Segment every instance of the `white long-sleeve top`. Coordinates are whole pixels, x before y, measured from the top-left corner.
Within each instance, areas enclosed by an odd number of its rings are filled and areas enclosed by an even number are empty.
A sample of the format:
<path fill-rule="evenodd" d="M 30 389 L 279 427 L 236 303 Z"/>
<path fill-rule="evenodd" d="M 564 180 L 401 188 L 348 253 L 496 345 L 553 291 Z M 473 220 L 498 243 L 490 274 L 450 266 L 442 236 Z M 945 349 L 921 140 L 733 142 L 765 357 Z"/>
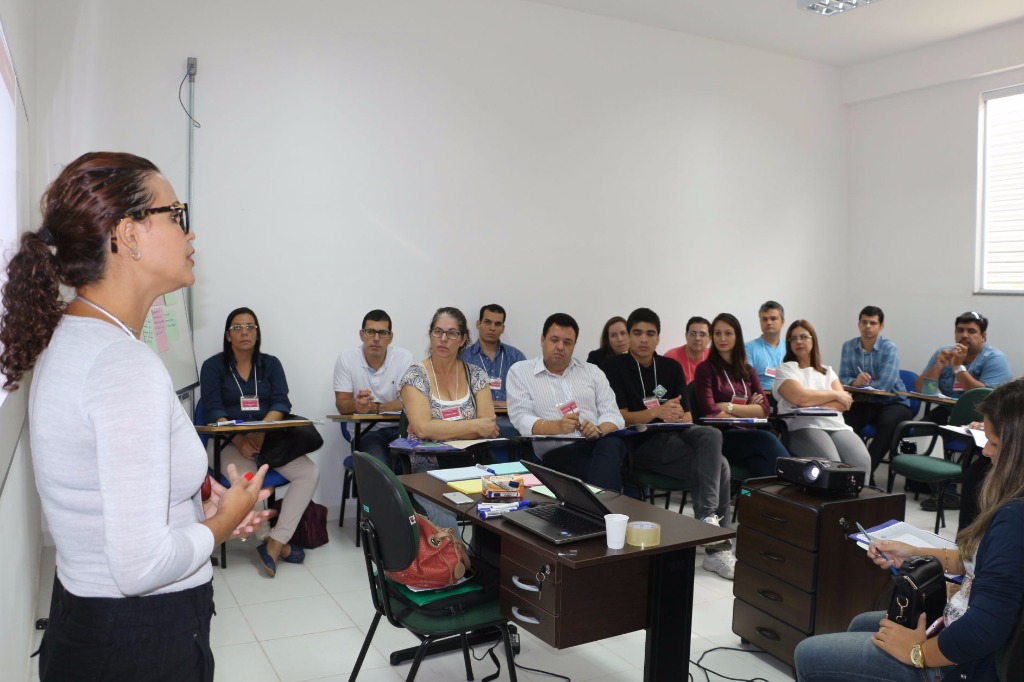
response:
<path fill-rule="evenodd" d="M 29 403 L 30 440 L 36 481 L 44 513 L 57 547 L 57 573 L 66 590 L 81 597 L 119 597 L 180 591 L 209 582 L 213 578 L 209 557 L 214 547 L 213 533 L 204 525 L 199 491 L 207 470 L 207 455 L 159 357 L 146 345 L 104 320 L 65 315 L 36 365 Z"/>

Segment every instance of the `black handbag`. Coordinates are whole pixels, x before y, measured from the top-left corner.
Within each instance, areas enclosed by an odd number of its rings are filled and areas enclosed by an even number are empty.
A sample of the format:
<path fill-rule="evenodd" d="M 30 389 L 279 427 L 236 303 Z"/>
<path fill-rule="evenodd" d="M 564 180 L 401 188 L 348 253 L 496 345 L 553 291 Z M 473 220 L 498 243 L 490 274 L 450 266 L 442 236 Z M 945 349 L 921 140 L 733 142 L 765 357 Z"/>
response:
<path fill-rule="evenodd" d="M 257 461 L 260 465 L 267 464 L 273 468 L 279 468 L 301 456 L 317 450 L 325 443 L 314 425 L 308 424 L 291 428 L 279 429 L 266 432 L 261 450 L 258 455 Z M 306 419 L 298 415 L 289 414 L 284 419 Z"/>
<path fill-rule="evenodd" d="M 888 619 L 911 629 L 916 629 L 921 612 L 927 614 L 926 626 L 931 625 L 943 614 L 946 603 L 946 586 L 941 562 L 933 556 L 916 556 L 905 559 L 898 570 L 898 575 L 894 577 L 895 587 L 888 611 Z"/>

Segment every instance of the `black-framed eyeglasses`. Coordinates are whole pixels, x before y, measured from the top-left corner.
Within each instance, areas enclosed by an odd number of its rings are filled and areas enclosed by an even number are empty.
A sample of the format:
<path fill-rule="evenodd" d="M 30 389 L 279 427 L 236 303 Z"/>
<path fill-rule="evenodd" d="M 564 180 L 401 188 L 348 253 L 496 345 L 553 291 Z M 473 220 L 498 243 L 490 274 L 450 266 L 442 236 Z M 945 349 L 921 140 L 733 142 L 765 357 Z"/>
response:
<path fill-rule="evenodd" d="M 383 340 L 388 338 L 391 336 L 392 332 L 388 330 L 374 329 L 370 329 L 362 329 L 361 333 L 371 338 L 378 337 Z"/>
<path fill-rule="evenodd" d="M 446 335 L 449 340 L 455 340 L 461 337 L 463 334 L 460 330 L 454 329 L 444 330 L 438 327 L 431 330 L 431 335 L 435 338 L 439 339 Z"/>
<path fill-rule="evenodd" d="M 258 325 L 253 323 L 249 323 L 245 324 L 236 324 L 228 326 L 228 330 L 233 332 L 250 331 L 254 331 L 258 329 Z"/>
<path fill-rule="evenodd" d="M 188 207 L 187 203 L 178 202 L 167 206 L 159 207 L 153 207 L 139 210 L 126 213 L 124 217 L 129 217 L 137 220 L 141 220 L 153 214 L 166 213 L 172 213 L 172 218 L 179 226 L 185 234 L 189 234 L 190 228 Z"/>

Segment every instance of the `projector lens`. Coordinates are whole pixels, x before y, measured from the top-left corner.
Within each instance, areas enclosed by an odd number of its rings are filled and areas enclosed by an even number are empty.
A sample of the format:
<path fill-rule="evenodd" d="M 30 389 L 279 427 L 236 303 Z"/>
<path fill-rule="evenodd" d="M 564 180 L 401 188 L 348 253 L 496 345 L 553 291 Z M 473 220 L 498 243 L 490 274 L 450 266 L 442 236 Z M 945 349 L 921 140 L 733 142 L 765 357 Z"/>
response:
<path fill-rule="evenodd" d="M 811 481 L 816 481 L 818 478 L 821 472 L 820 468 L 814 464 L 810 464 L 805 468 L 804 473 L 806 480 Z"/>

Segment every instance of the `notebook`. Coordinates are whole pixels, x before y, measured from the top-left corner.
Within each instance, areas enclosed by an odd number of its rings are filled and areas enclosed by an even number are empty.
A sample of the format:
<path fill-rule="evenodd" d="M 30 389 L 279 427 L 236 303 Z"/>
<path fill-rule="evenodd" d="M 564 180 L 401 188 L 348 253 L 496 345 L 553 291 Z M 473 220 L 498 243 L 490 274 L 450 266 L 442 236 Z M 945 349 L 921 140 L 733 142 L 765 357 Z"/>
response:
<path fill-rule="evenodd" d="M 555 544 L 563 544 L 605 535 L 604 515 L 611 513 L 582 480 L 534 463 L 522 461 L 523 465 L 554 494 L 559 503 L 539 506 L 505 513 L 502 518 L 544 538 Z"/>

